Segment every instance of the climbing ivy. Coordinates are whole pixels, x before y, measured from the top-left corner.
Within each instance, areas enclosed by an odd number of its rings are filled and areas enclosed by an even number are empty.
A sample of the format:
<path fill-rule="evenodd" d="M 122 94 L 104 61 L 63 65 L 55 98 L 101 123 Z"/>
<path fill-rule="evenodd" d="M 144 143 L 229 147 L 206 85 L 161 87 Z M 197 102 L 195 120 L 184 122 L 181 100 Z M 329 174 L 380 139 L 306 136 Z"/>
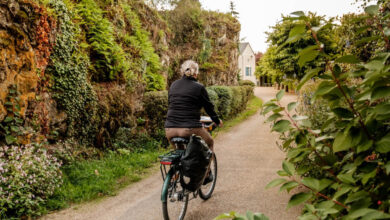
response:
<path fill-rule="evenodd" d="M 56 43 L 51 56 L 51 62 L 46 71 L 51 77 L 53 82 L 51 88 L 54 98 L 57 102 L 59 109 L 64 109 L 67 115 L 67 131 L 66 136 L 71 137 L 75 136 L 80 137 L 80 141 L 91 141 L 95 130 L 93 118 L 96 112 L 96 96 L 88 79 L 89 58 L 82 50 L 79 45 L 78 35 L 81 33 L 80 26 L 72 21 L 76 16 L 74 11 L 61 0 L 50 0 L 50 7 L 55 11 L 59 25 L 59 33 L 57 36 Z"/>

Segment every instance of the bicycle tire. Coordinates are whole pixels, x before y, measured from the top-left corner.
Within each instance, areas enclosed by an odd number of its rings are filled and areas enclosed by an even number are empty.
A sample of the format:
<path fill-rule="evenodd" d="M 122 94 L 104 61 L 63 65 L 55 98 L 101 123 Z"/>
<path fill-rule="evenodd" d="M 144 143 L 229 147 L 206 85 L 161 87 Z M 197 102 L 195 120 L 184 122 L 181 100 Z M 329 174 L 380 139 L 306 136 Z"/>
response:
<path fill-rule="evenodd" d="M 171 202 L 170 199 L 170 193 L 166 193 L 161 197 L 163 197 L 162 206 L 164 220 L 183 220 L 186 213 L 189 199 L 189 195 L 184 195 L 183 200 L 184 201 L 179 201 Z M 175 183 L 178 187 L 182 187 L 181 186 L 179 179 L 173 180 L 171 179 L 175 176 L 180 176 L 180 175 L 179 171 L 177 171 L 173 174 L 175 175 L 167 176 L 167 180 L 169 184 L 164 184 L 163 187 L 162 191 L 167 190 L 164 192 L 168 192 L 170 187 L 172 188 Z M 178 217 L 172 217 L 172 216 L 177 213 L 169 213 L 169 206 L 179 202 L 183 203 Z"/>
<path fill-rule="evenodd" d="M 210 187 L 208 191 L 206 192 L 205 193 L 202 189 L 203 186 L 200 187 L 198 191 L 199 191 L 199 195 L 201 199 L 206 200 L 207 200 L 211 197 L 213 192 L 215 188 L 217 177 L 217 161 L 215 153 L 213 153 L 213 158 L 211 162 L 211 173 L 213 174 L 214 178 L 209 187 Z"/>

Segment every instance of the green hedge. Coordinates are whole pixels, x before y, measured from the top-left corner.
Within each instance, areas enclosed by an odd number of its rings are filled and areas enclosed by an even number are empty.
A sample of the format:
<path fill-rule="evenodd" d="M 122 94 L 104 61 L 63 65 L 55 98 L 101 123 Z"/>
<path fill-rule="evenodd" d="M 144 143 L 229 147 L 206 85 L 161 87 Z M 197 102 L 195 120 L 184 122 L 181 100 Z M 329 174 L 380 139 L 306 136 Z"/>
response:
<path fill-rule="evenodd" d="M 253 95 L 253 86 L 235 86 L 231 87 L 225 86 L 213 86 L 208 88 L 208 91 L 214 91 L 218 96 L 218 100 L 219 101 L 215 102 L 210 98 L 213 103 L 218 114 L 222 119 L 226 119 L 233 118 L 237 114 L 244 110 L 249 100 Z"/>
<path fill-rule="evenodd" d="M 250 86 L 255 87 L 256 86 L 255 83 L 249 80 L 241 80 L 240 82 L 239 80 L 239 85 L 242 86 Z"/>

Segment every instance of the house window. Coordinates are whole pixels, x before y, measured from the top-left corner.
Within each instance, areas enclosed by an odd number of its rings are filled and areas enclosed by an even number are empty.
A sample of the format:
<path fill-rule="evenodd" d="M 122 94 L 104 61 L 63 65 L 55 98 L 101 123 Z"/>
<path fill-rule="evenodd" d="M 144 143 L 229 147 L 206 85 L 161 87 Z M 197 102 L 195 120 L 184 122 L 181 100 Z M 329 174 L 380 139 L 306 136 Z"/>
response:
<path fill-rule="evenodd" d="M 251 76 L 252 73 L 251 68 L 252 67 L 246 67 L 246 71 L 244 72 L 246 72 L 246 76 Z"/>

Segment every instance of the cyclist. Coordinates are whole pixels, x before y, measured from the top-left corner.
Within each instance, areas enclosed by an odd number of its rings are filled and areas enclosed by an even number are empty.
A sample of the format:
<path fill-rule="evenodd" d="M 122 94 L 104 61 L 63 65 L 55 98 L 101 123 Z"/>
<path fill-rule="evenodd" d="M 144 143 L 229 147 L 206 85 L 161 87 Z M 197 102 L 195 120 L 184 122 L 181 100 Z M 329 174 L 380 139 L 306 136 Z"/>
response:
<path fill-rule="evenodd" d="M 197 63 L 191 60 L 186 60 L 181 66 L 180 71 L 182 75 L 182 78 L 172 83 L 168 95 L 168 102 L 169 102 L 167 118 L 165 124 L 165 128 L 166 136 L 169 141 L 173 137 L 188 137 L 194 134 L 202 137 L 212 151 L 214 142 L 210 134 L 202 126 L 200 119 L 200 113 L 202 106 L 206 112 L 219 127 L 223 126 L 223 122 L 219 118 L 214 110 L 214 106 L 210 100 L 207 91 L 204 86 L 197 81 L 197 79 L 199 72 L 199 68 Z"/>

